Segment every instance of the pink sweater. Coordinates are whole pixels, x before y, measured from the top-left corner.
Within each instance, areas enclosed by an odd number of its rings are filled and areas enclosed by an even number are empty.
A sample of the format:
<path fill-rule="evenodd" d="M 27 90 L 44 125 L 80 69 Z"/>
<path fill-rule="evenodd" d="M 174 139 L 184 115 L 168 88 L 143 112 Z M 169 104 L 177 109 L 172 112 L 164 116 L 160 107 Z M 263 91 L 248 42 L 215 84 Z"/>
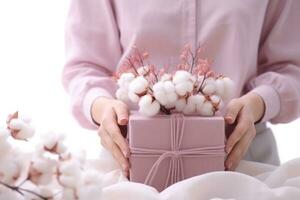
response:
<path fill-rule="evenodd" d="M 262 97 L 267 107 L 262 121 L 270 121 L 274 123 L 283 123 L 296 119 L 300 113 L 300 0 L 231 0 L 221 1 L 209 0 L 78 0 L 72 0 L 66 27 L 66 43 L 67 59 L 63 74 L 63 83 L 65 88 L 71 96 L 73 114 L 83 127 L 95 129 L 96 125 L 92 122 L 90 112 L 91 105 L 95 98 L 102 96 L 114 98 L 116 85 L 111 78 L 112 74 L 124 60 L 133 45 L 150 53 L 150 62 L 161 66 L 165 64 L 174 64 L 178 62 L 178 57 L 184 45 L 190 43 L 194 49 L 201 44 L 204 48 L 205 57 L 213 60 L 213 70 L 230 77 L 237 83 L 236 98 L 251 90 Z"/>

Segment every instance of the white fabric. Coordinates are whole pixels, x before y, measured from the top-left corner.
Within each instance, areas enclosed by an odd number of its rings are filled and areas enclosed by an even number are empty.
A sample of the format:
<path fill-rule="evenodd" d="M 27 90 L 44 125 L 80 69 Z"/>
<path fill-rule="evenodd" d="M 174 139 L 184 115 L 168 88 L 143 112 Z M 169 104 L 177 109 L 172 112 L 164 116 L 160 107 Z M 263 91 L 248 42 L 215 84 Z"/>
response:
<path fill-rule="evenodd" d="M 153 188 L 142 184 L 130 182 L 124 177 L 112 157 L 106 151 L 102 151 L 100 159 L 92 163 L 98 169 L 103 172 L 103 194 L 102 199 L 107 200 L 186 200 L 273 200 L 300 200 L 300 158 L 288 162 L 278 167 L 270 165 L 247 161 L 242 161 L 239 166 L 236 172 L 218 172 L 210 173 L 194 177 L 175 184 L 166 189 L 160 193 Z"/>

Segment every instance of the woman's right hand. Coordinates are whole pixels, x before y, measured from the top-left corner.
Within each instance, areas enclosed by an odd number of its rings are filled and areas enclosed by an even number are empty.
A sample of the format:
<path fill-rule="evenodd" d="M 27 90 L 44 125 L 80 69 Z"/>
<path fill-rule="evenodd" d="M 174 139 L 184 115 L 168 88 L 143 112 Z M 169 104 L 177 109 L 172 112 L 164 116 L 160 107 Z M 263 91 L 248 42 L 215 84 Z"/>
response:
<path fill-rule="evenodd" d="M 101 143 L 107 150 L 111 152 L 114 157 L 123 169 L 123 172 L 126 177 L 129 175 L 129 163 L 128 159 L 129 153 L 129 148 L 126 140 L 121 133 L 119 126 L 127 125 L 129 116 L 128 108 L 126 104 L 118 100 L 105 98 L 106 97 L 101 97 L 96 99 L 93 103 L 91 111 L 92 112 L 92 116 L 95 121 L 100 124 L 98 131 L 98 133 L 101 139 Z"/>

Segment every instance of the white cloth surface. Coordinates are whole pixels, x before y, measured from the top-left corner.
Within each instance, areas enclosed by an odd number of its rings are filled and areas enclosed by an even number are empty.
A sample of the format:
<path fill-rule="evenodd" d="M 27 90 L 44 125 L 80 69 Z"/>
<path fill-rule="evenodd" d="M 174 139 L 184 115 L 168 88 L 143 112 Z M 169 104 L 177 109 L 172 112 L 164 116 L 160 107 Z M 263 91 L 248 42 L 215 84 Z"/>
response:
<path fill-rule="evenodd" d="M 187 179 L 177 183 L 169 187 L 160 193 L 153 188 L 149 186 L 142 184 L 130 182 L 123 176 L 117 164 L 108 152 L 102 150 L 100 158 L 92 162 L 95 167 L 103 173 L 103 192 L 102 199 L 105 200 L 183 200 L 268 200 L 300 200 L 300 158 L 285 163 L 278 167 L 249 161 L 242 161 L 235 172 L 213 172 Z"/>

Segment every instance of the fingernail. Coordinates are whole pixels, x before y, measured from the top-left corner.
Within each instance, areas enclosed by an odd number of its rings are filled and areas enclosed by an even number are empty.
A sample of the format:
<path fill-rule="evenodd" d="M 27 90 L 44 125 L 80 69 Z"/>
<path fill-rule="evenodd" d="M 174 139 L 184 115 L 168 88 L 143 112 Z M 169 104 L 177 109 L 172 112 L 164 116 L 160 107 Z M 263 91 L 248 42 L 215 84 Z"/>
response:
<path fill-rule="evenodd" d="M 228 147 L 227 149 L 226 147 L 226 152 L 229 153 L 231 152 L 232 148 L 233 147 Z"/>
<path fill-rule="evenodd" d="M 128 120 L 125 118 L 121 119 L 120 119 L 119 123 L 121 124 L 119 125 L 126 125 Z"/>
<path fill-rule="evenodd" d="M 228 116 L 225 117 L 225 119 L 228 123 L 232 123 L 233 121 L 233 117 L 228 115 Z"/>

